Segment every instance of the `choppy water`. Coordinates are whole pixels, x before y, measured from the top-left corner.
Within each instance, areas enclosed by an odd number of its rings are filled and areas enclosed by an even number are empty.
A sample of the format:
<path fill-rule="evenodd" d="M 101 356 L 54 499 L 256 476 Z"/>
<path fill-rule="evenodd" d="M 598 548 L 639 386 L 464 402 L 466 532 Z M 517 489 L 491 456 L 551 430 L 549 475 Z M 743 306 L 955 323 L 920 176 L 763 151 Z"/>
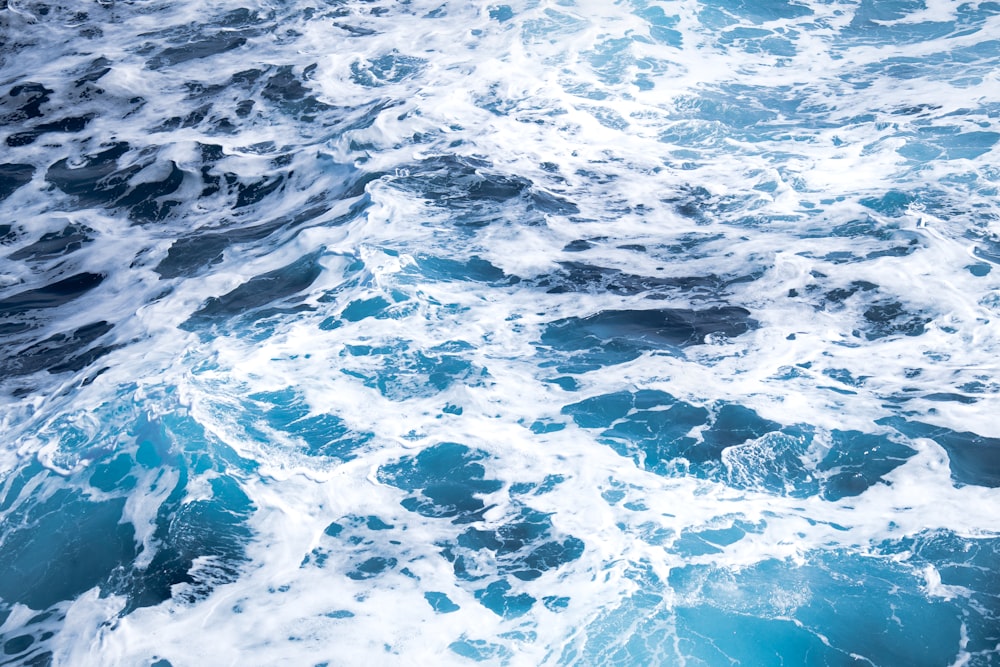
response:
<path fill-rule="evenodd" d="M 2 665 L 730 665 L 1000 665 L 1000 641 L 1000 3 L 939 0 L 509 1 L 496 4 L 427 0 L 87 1 L 0 0 L 0 644 Z"/>

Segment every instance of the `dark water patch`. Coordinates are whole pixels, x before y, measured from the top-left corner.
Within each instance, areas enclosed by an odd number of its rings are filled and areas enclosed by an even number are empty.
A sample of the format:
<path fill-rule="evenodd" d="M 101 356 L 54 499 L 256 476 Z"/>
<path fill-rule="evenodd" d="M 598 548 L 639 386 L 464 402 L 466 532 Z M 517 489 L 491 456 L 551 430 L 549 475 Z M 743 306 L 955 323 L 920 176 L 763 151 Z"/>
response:
<path fill-rule="evenodd" d="M 197 126 L 205 120 L 210 114 L 212 110 L 212 104 L 205 104 L 198 107 L 182 116 L 178 115 L 167 118 L 151 129 L 154 132 L 168 132 L 183 128 L 189 128 Z"/>
<path fill-rule="evenodd" d="M 55 635 L 56 624 L 65 621 L 65 616 L 61 614 L 57 615 L 51 612 L 47 612 L 33 616 L 21 628 L 12 628 L 4 634 L 0 634 L 0 665 L 24 667 L 50 667 L 53 663 L 52 652 L 48 650 L 48 643 Z M 0 602 L 0 625 L 7 619 L 7 612 L 3 611 Z"/>
<path fill-rule="evenodd" d="M 905 245 L 897 245 L 890 247 L 872 251 L 865 255 L 865 260 L 871 260 L 883 257 L 904 257 L 910 255 L 920 247 L 920 240 L 913 238 Z"/>
<path fill-rule="evenodd" d="M 674 194 L 660 198 L 663 203 L 672 205 L 676 212 L 700 225 L 707 225 L 722 221 L 729 221 L 752 205 L 752 200 L 728 194 L 724 195 L 714 194 L 702 186 L 682 186 Z M 718 239 L 720 235 L 698 234 L 688 234 L 681 238 L 680 247 L 686 249 L 692 248 L 702 243 Z M 738 226 L 746 226 L 748 220 L 736 218 Z M 678 140 L 683 143 L 691 139 L 686 137 L 679 137 Z M 671 136 L 667 135 L 660 139 L 670 141 Z M 700 103 L 694 102 L 696 107 Z"/>
<path fill-rule="evenodd" d="M 790 57 L 796 55 L 797 49 L 794 41 L 770 30 L 759 28 L 749 28 L 740 26 L 727 30 L 719 38 L 719 43 L 731 48 L 739 48 L 748 53 Z"/>
<path fill-rule="evenodd" d="M 430 518 L 446 519 L 458 526 L 466 526 L 453 538 L 439 543 L 442 556 L 450 562 L 457 579 L 482 586 L 483 579 L 491 582 L 473 591 L 479 602 L 502 617 L 513 618 L 522 615 L 531 609 L 536 600 L 528 594 L 512 592 L 510 579 L 529 582 L 580 557 L 584 549 L 584 543 L 575 537 L 557 534 L 548 515 L 516 502 L 510 515 L 499 524 L 482 525 L 483 515 L 489 508 L 481 497 L 501 490 L 503 482 L 488 477 L 485 465 L 491 458 L 485 453 L 456 443 L 441 443 L 382 467 L 377 474 L 380 482 L 411 492 L 400 504 L 408 510 Z M 339 536 L 344 529 L 339 525 L 334 532 Z M 432 606 L 441 602 L 428 599 Z"/>
<path fill-rule="evenodd" d="M 481 604 L 503 618 L 509 619 L 519 617 L 529 612 L 536 601 L 533 597 L 525 593 L 516 594 L 511 592 L 511 586 L 505 579 L 491 583 L 488 587 L 475 591 L 476 597 Z"/>
<path fill-rule="evenodd" d="M 499 527 L 486 529 L 470 527 L 458 536 L 454 545 L 450 545 L 443 553 L 452 563 L 456 574 L 460 579 L 475 580 L 482 578 L 482 563 L 484 556 L 489 555 L 490 565 L 485 571 L 494 574 L 510 576 L 523 581 L 531 581 L 540 577 L 543 573 L 578 559 L 584 551 L 584 543 L 575 537 L 555 538 L 553 534 L 554 529 L 548 515 L 528 507 L 521 506 L 517 513 L 508 519 Z"/>
<path fill-rule="evenodd" d="M 65 193 L 76 197 L 83 206 L 109 204 L 128 191 L 128 178 L 139 171 L 137 167 L 121 172 L 116 172 L 118 160 L 128 152 L 130 147 L 127 142 L 118 142 L 97 153 L 83 157 L 79 165 L 70 162 L 69 158 L 60 160 L 49 167 L 45 179 Z"/>
<path fill-rule="evenodd" d="M 735 404 L 723 404 L 715 413 L 711 426 L 702 433 L 702 442 L 700 447 L 688 454 L 688 459 L 697 462 L 713 460 L 720 456 L 723 450 L 761 437 L 768 433 L 780 430 L 781 426 L 775 422 L 761 418 L 754 410 Z"/>
<path fill-rule="evenodd" d="M 172 597 L 184 603 L 203 598 L 218 585 L 235 580 L 246 561 L 245 547 L 253 535 L 246 522 L 256 509 L 234 476 L 252 468 L 224 445 L 211 439 L 201 426 L 189 418 L 167 414 L 162 419 L 140 418 L 131 430 L 136 445 L 134 456 L 136 471 L 170 470 L 174 475 L 157 475 L 156 485 L 173 483 L 173 488 L 157 509 L 153 539 L 157 551 L 146 568 L 133 568 L 117 581 L 115 591 L 128 597 L 125 614 L 137 608 L 158 604 Z M 104 473 L 111 479 L 118 478 L 117 486 L 124 484 L 130 475 L 124 474 L 125 462 L 118 461 L 117 469 Z M 191 484 L 199 484 L 196 499 L 192 499 Z"/>
<path fill-rule="evenodd" d="M 556 432 L 565 429 L 565 424 L 558 422 L 552 422 L 548 420 L 536 420 L 531 424 L 530 429 L 534 434 L 542 434 Z"/>
<path fill-rule="evenodd" d="M 830 450 L 817 467 L 818 472 L 823 473 L 823 498 L 834 501 L 846 497 L 857 496 L 880 481 L 914 454 L 916 450 L 882 435 L 877 435 L 854 431 L 835 430 L 830 431 Z"/>
<path fill-rule="evenodd" d="M 236 73 L 217 91 L 208 90 L 199 84 L 192 89 L 192 95 L 198 98 L 213 96 L 215 92 L 228 91 L 244 91 L 246 98 L 239 103 L 243 106 L 237 108 L 237 116 L 249 117 L 257 101 L 265 108 L 271 108 L 305 122 L 313 122 L 319 114 L 324 114 L 325 121 L 332 125 L 341 125 L 340 130 L 345 132 L 347 127 L 362 127 L 372 124 L 377 117 L 377 112 L 395 103 L 385 100 L 376 100 L 360 107 L 334 107 L 319 100 L 308 85 L 310 66 L 301 70 L 291 66 L 264 65 L 261 69 L 250 69 Z"/>
<path fill-rule="evenodd" d="M 561 373 L 578 373 L 633 360 L 646 351 L 678 352 L 681 348 L 704 343 L 707 336 L 737 337 L 757 326 L 747 310 L 737 307 L 713 307 L 704 310 L 686 309 L 610 310 L 585 317 L 566 318 L 549 323 L 541 336 L 541 344 L 553 350 L 574 353 L 568 362 L 559 367 Z"/>
<path fill-rule="evenodd" d="M 808 251 L 799 253 L 802 257 L 813 258 L 836 265 L 855 263 L 864 261 L 863 257 L 850 251 L 842 250 L 838 250 L 819 255 Z"/>
<path fill-rule="evenodd" d="M 248 118 L 252 112 L 255 102 L 252 100 L 243 100 L 236 104 L 235 114 L 242 119 Z"/>
<path fill-rule="evenodd" d="M 242 7 L 227 12 L 218 18 L 213 20 L 211 24 L 230 29 L 237 28 L 245 28 L 257 25 L 263 22 L 269 15 L 262 15 L 257 11 Z"/>
<path fill-rule="evenodd" d="M 578 239 L 566 244 L 563 248 L 563 252 L 581 252 L 596 247 L 593 243 L 584 239 Z"/>
<path fill-rule="evenodd" d="M 356 84 L 367 87 L 372 88 L 400 82 L 418 74 L 424 69 L 427 61 L 421 58 L 400 54 L 397 50 L 392 51 L 379 57 L 363 61 L 359 60 L 351 64 L 351 78 Z"/>
<path fill-rule="evenodd" d="M 921 104 L 914 104 L 900 107 L 892 112 L 894 116 L 928 116 L 931 112 L 939 110 L 941 108 L 941 104 L 933 104 L 923 103 Z"/>
<path fill-rule="evenodd" d="M 955 657 L 960 623 L 956 609 L 951 604 L 925 599 L 908 568 L 885 563 L 872 564 L 853 557 L 845 563 L 812 564 L 799 568 L 770 560 L 741 572 L 717 571 L 701 566 L 689 566 L 671 574 L 670 584 L 683 595 L 699 597 L 702 602 L 685 604 L 677 613 L 677 633 L 692 657 L 713 665 L 722 660 L 733 660 L 743 664 L 891 664 L 898 659 L 916 664 L 933 657 L 933 664 L 946 664 Z M 776 604 L 786 586 L 791 590 L 811 591 L 810 599 L 788 612 Z M 858 612 L 849 622 L 838 606 L 844 604 L 857 605 Z M 744 592 L 740 599 L 726 596 L 722 589 L 729 584 Z M 867 601 L 875 594 L 878 600 Z"/>
<path fill-rule="evenodd" d="M 112 62 L 106 58 L 102 57 L 98 57 L 92 61 L 87 67 L 83 75 L 78 78 L 74 81 L 74 87 L 80 88 L 89 83 L 95 83 L 111 71 Z"/>
<path fill-rule="evenodd" d="M 558 195 L 534 187 L 529 194 L 529 200 L 531 208 L 537 211 L 548 214 L 567 216 L 576 215 L 580 213 L 579 209 L 576 204 Z"/>
<path fill-rule="evenodd" d="M 896 300 L 873 305 L 864 311 L 865 328 L 864 335 L 869 340 L 874 340 L 895 335 L 918 336 L 924 333 L 926 324 L 931 321 L 930 317 L 916 315 L 906 311 L 902 304 Z"/>
<path fill-rule="evenodd" d="M 989 264 L 978 262 L 977 263 L 971 264 L 965 267 L 971 274 L 977 277 L 984 277 L 991 272 L 992 268 Z"/>
<path fill-rule="evenodd" d="M 94 240 L 95 231 L 81 224 L 70 223 L 60 231 L 47 233 L 41 236 L 39 240 L 11 254 L 9 258 L 15 260 L 33 260 L 50 259 L 74 252 Z"/>
<path fill-rule="evenodd" d="M 855 377 L 848 369 L 825 369 L 821 372 L 826 376 L 843 384 L 854 387 L 861 387 L 870 376 L 861 376 Z"/>
<path fill-rule="evenodd" d="M 154 70 L 170 67 L 193 60 L 200 59 L 227 52 L 239 48 L 247 43 L 247 37 L 243 34 L 235 32 L 220 32 L 216 34 L 195 39 L 186 44 L 167 48 L 151 58 L 146 63 L 148 68 Z"/>
<path fill-rule="evenodd" d="M 178 191 L 187 174 L 174 162 L 169 160 L 157 165 L 151 160 L 126 166 L 119 169 L 119 160 L 131 150 L 127 142 L 117 142 L 96 153 L 83 156 L 77 163 L 65 158 L 54 163 L 47 169 L 46 180 L 67 194 L 75 198 L 81 208 L 97 206 L 126 209 L 133 220 L 141 223 L 161 221 L 176 207 L 181 204 L 180 195 L 172 199 L 167 197 Z M 137 177 L 143 178 L 142 182 L 134 182 Z"/>
<path fill-rule="evenodd" d="M 683 37 L 682 33 L 674 29 L 680 21 L 679 15 L 669 15 L 659 6 L 637 8 L 633 13 L 645 19 L 649 26 L 649 36 L 654 40 L 662 44 L 679 48 L 683 47 Z"/>
<path fill-rule="evenodd" d="M 876 2 L 872 0 L 865 0 L 859 4 L 850 24 L 840 32 L 847 43 L 858 42 L 868 44 L 883 44 L 889 42 L 901 44 L 928 42 L 953 34 L 956 28 L 955 21 L 901 21 L 909 15 L 925 8 L 924 3 L 920 0 L 915 1 L 903 0 L 892 2 Z M 874 66 L 870 66 L 869 71 L 880 71 Z"/>
<path fill-rule="evenodd" d="M 365 518 L 365 526 L 370 530 L 377 531 L 390 530 L 396 527 L 383 521 L 378 517 L 373 515 L 371 515 Z"/>
<path fill-rule="evenodd" d="M 19 351 L 12 357 L 0 360 L 0 376 L 15 376 L 26 375 L 44 370 L 54 373 L 81 370 L 112 350 L 113 346 L 101 345 L 94 346 L 93 343 L 110 331 L 114 327 L 106 322 L 100 321 L 76 329 L 70 332 L 57 333 L 44 340 Z"/>
<path fill-rule="evenodd" d="M 551 474 L 546 476 L 541 483 L 527 482 L 520 482 L 511 484 L 509 491 L 512 497 L 529 494 L 534 495 L 540 495 L 548 493 L 554 490 L 556 486 L 564 482 L 566 478 L 560 474 Z"/>
<path fill-rule="evenodd" d="M 626 574 L 634 583 L 634 592 L 615 607 L 602 611 L 584 632 L 585 641 L 564 649 L 559 662 L 570 664 L 648 664 L 666 656 L 681 655 L 700 664 L 782 665 L 951 664 L 957 660 L 968 605 L 963 599 L 928 596 L 918 568 L 889 559 L 877 559 L 837 551 L 826 554 L 810 554 L 802 566 L 789 561 L 767 560 L 751 566 L 732 569 L 696 563 L 673 569 L 665 582 L 647 566 L 637 566 Z M 969 640 L 979 647 L 991 632 L 980 625 L 972 632 Z M 673 602 L 667 606 L 656 592 L 665 588 L 673 592 Z"/>
<path fill-rule="evenodd" d="M 1000 566 L 1000 539 L 993 537 L 974 539 L 965 538 L 946 530 L 928 532 L 898 540 L 888 540 L 879 545 L 879 552 L 891 557 L 911 553 L 910 560 L 916 568 L 924 564 L 932 565 L 941 578 L 941 585 L 957 587 L 969 601 L 968 609 L 963 610 L 964 621 L 968 628 L 968 643 L 964 649 L 973 654 L 993 655 L 1000 637 L 996 619 L 1000 617 L 1000 581 L 994 574 Z"/>
<path fill-rule="evenodd" d="M 382 358 L 382 363 L 374 370 L 357 371 L 344 369 L 345 373 L 362 380 L 366 386 L 377 389 L 384 397 L 394 401 L 403 401 L 418 397 L 434 396 L 459 382 L 469 387 L 482 386 L 489 376 L 487 370 L 475 364 L 466 358 L 469 347 L 466 342 L 452 341 L 426 351 L 421 350 L 411 351 L 405 343 L 392 348 L 373 348 L 369 346 L 349 346 L 346 351 L 353 356 L 376 356 Z"/>
<path fill-rule="evenodd" d="M 35 168 L 28 164 L 4 163 L 0 165 L 0 202 L 8 197 L 16 190 L 30 182 L 35 172 Z"/>
<path fill-rule="evenodd" d="M 202 145 L 203 164 L 197 177 L 191 174 L 193 180 L 200 177 L 201 198 L 207 199 L 215 197 L 226 201 L 211 203 L 215 207 L 228 205 L 233 219 L 249 221 L 250 225 L 242 229 L 237 228 L 230 219 L 224 219 L 221 224 L 181 238 L 180 244 L 190 243 L 189 238 L 210 234 L 223 233 L 241 242 L 245 234 L 251 241 L 261 238 L 256 232 L 267 234 L 267 230 L 296 226 L 327 213 L 335 202 L 354 199 L 347 213 L 326 224 L 339 225 L 357 216 L 371 201 L 365 191 L 366 185 L 383 174 L 362 171 L 354 167 L 332 164 L 328 161 L 312 163 L 307 169 L 296 170 L 290 166 L 298 159 L 294 152 L 284 151 L 275 154 L 277 149 L 270 141 L 253 146 L 246 146 L 241 149 L 249 153 L 272 154 L 269 173 L 259 177 L 245 178 L 231 171 L 219 169 L 216 163 L 225 157 L 220 146 Z M 296 211 L 267 222 L 259 222 L 261 203 L 277 201 L 291 189 L 297 189 L 301 192 L 313 191 L 305 204 Z M 217 249 L 229 245 L 223 237 L 207 236 Z M 318 160 L 325 160 L 324 156 L 316 156 Z"/>
<path fill-rule="evenodd" d="M 893 231 L 869 216 L 837 225 L 830 229 L 817 230 L 816 237 L 828 236 L 836 238 L 849 238 L 870 237 L 883 240 L 891 237 Z"/>
<path fill-rule="evenodd" d="M 377 30 L 361 26 L 353 25 L 341 22 L 334 22 L 333 26 L 341 29 L 348 33 L 349 36 L 354 37 L 363 37 L 378 34 Z"/>
<path fill-rule="evenodd" d="M 223 254 L 230 246 L 256 243 L 281 230 L 295 228 L 326 213 L 326 207 L 311 207 L 292 216 L 282 217 L 259 224 L 248 226 L 240 226 L 224 229 L 211 229 L 179 238 L 172 243 L 166 255 L 154 269 L 164 279 L 195 275 L 199 271 L 223 260 Z"/>
<path fill-rule="evenodd" d="M 111 492 L 117 490 L 127 491 L 133 489 L 138 480 L 132 473 L 135 462 L 132 456 L 126 453 L 122 453 L 109 460 L 95 465 L 94 471 L 89 480 L 91 486 L 105 492 Z"/>
<path fill-rule="evenodd" d="M 514 618 L 529 612 L 537 600 L 529 594 L 513 592 L 512 582 L 531 582 L 580 558 L 585 548 L 583 541 L 571 535 L 559 535 L 547 514 L 515 502 L 511 512 L 500 524 L 482 525 L 480 516 L 452 540 L 440 542 L 441 555 L 450 563 L 457 579 L 475 587 L 472 592 L 482 605 L 504 618 Z"/>
<path fill-rule="evenodd" d="M 453 602 L 445 593 L 429 591 L 424 594 L 425 599 L 434 611 L 442 614 L 451 613 L 459 610 L 460 606 Z"/>
<path fill-rule="evenodd" d="M 963 404 L 975 404 L 979 399 L 961 394 L 946 392 L 925 394 L 922 399 L 937 402 L 955 402 Z"/>
<path fill-rule="evenodd" d="M 460 639 L 451 643 L 448 649 L 460 656 L 478 662 L 493 661 L 503 665 L 508 664 L 514 654 L 506 647 L 500 644 L 477 639 L 470 639 L 464 636 Z"/>
<path fill-rule="evenodd" d="M 26 120 L 43 117 L 42 106 L 50 100 L 50 96 L 54 91 L 37 82 L 25 82 L 12 87 L 4 97 L 0 99 L 0 125 L 19 124 Z"/>
<path fill-rule="evenodd" d="M 295 75 L 290 66 L 281 66 L 267 80 L 262 91 L 262 96 L 272 102 L 285 103 L 297 102 L 306 98 L 309 91 Z"/>
<path fill-rule="evenodd" d="M 29 634 L 17 636 L 3 642 L 2 649 L 4 655 L 14 655 L 22 653 L 28 649 L 34 642 L 34 637 Z"/>
<path fill-rule="evenodd" d="M 369 317 L 373 317 L 381 319 L 384 315 L 384 311 L 392 305 L 389 301 L 380 296 L 367 299 L 360 299 L 352 301 L 348 304 L 341 313 L 341 317 L 346 321 L 351 322 L 355 322 L 360 321 Z"/>
<path fill-rule="evenodd" d="M 464 261 L 426 255 L 416 255 L 416 267 L 407 267 L 406 272 L 412 272 L 425 278 L 437 281 L 452 282 L 458 281 L 483 283 L 492 286 L 512 285 L 520 282 L 520 278 L 508 274 L 488 261 L 476 256 Z"/>
<path fill-rule="evenodd" d="M 57 603 L 73 599 L 95 586 L 106 587 L 115 570 L 129 565 L 135 556 L 134 533 L 131 523 L 120 524 L 125 499 L 117 499 L 101 502 L 91 502 L 81 492 L 61 488 L 43 501 L 36 503 L 24 502 L 6 516 L 0 547 L 4 556 L 0 561 L 0 598 L 9 603 L 20 603 L 39 610 L 48 608 Z"/>
<path fill-rule="evenodd" d="M 920 140 L 912 140 L 896 150 L 901 155 L 922 162 L 937 158 L 949 160 L 962 159 L 975 159 L 990 151 L 1000 138 L 1000 134 L 993 132 L 973 132 L 957 133 L 957 126 L 952 133 L 938 133 L 928 136 L 929 128 L 924 132 L 920 134 Z M 936 131 L 944 128 L 932 128 Z"/>
<path fill-rule="evenodd" d="M 385 522 L 377 516 L 364 517 L 348 515 L 330 524 L 324 532 L 329 539 L 325 539 L 303 558 L 299 568 L 336 569 L 348 578 L 359 581 L 371 579 L 396 571 L 408 576 L 413 576 L 406 567 L 398 568 L 401 562 L 410 558 L 410 553 L 405 543 L 406 538 L 405 529 Z"/>
<path fill-rule="evenodd" d="M 441 155 L 424 160 L 410 169 L 411 176 L 400 179 L 407 184 L 418 185 L 422 195 L 429 201 L 450 204 L 463 204 L 476 201 L 503 202 L 518 197 L 530 187 L 530 181 L 520 177 L 491 173 L 492 164 L 488 161 L 475 158 L 452 155 Z"/>
<path fill-rule="evenodd" d="M 301 395 L 290 387 L 279 391 L 252 394 L 246 398 L 253 402 L 245 404 L 247 416 L 262 420 L 272 429 L 293 437 L 303 443 L 301 451 L 309 456 L 333 456 L 345 461 L 355 458 L 358 450 L 371 440 L 373 434 L 353 432 L 338 416 L 327 413 L 314 414 Z M 255 439 L 266 442 L 274 440 L 270 435 L 253 428 Z"/>
<path fill-rule="evenodd" d="M 990 381 L 990 377 L 983 377 L 981 376 L 977 379 L 964 383 L 957 388 L 966 393 L 980 394 L 1000 392 L 1000 383 Z"/>
<path fill-rule="evenodd" d="M 714 275 L 682 277 L 665 277 L 646 276 L 627 273 L 620 270 L 579 262 L 559 262 L 560 268 L 557 272 L 532 279 L 528 284 L 540 288 L 546 289 L 548 293 L 566 293 L 570 292 L 609 293 L 629 296 L 648 292 L 655 296 L 675 293 L 701 295 L 707 298 L 724 295 L 727 287 L 734 282 L 741 282 L 741 279 L 729 280 Z"/>
<path fill-rule="evenodd" d="M 240 208 L 252 205 L 258 203 L 281 187 L 286 178 L 282 175 L 277 175 L 265 177 L 255 182 L 247 183 L 237 183 L 237 194 L 236 201 L 234 208 Z"/>
<path fill-rule="evenodd" d="M 627 392 L 620 392 L 588 398 L 581 402 L 566 406 L 561 410 L 562 414 L 570 415 L 578 425 L 584 428 L 607 428 L 620 419 L 626 416 L 634 408 L 636 400 L 640 400 L 643 405 L 664 405 L 677 400 L 665 392 L 650 390 L 643 390 L 637 393 Z"/>
<path fill-rule="evenodd" d="M 870 197 L 861 199 L 860 203 L 883 215 L 891 217 L 897 217 L 905 214 L 909 208 L 916 200 L 916 195 L 896 190 L 890 190 L 880 197 Z"/>
<path fill-rule="evenodd" d="M 382 466 L 377 473 L 380 481 L 412 493 L 400 503 L 406 509 L 428 517 L 449 518 L 455 523 L 469 523 L 481 520 L 484 513 L 488 508 L 479 496 L 495 492 L 502 487 L 502 482 L 485 478 L 486 470 L 481 462 L 489 459 L 487 454 L 456 443 L 442 443 L 428 448 L 413 456 L 404 457 L 398 462 Z"/>
<path fill-rule="evenodd" d="M 922 335 L 932 317 L 908 310 L 901 301 L 884 294 L 876 284 L 863 280 L 855 280 L 845 286 L 827 289 L 818 300 L 814 296 L 819 289 L 819 285 L 812 285 L 804 291 L 814 299 L 813 304 L 817 310 L 840 311 L 846 308 L 857 309 L 858 313 L 857 328 L 852 330 L 852 335 L 857 338 L 865 337 L 868 341 L 903 335 L 913 337 Z M 793 290 L 790 296 L 801 296 L 800 290 Z M 825 275 L 814 272 L 814 277 L 825 279 Z M 857 261 L 856 257 L 851 256 L 848 261 Z"/>
<path fill-rule="evenodd" d="M 322 273 L 318 252 L 305 256 L 286 266 L 254 277 L 231 291 L 219 297 L 210 297 L 201 308 L 182 324 L 181 328 L 191 331 L 217 322 L 235 317 L 290 298 L 308 288 Z"/>
<path fill-rule="evenodd" d="M 138 33 L 139 37 L 181 41 L 186 43 L 191 38 L 192 34 L 197 34 L 199 30 L 206 26 L 212 29 L 228 29 L 235 32 L 241 29 L 249 29 L 264 23 L 268 16 L 247 8 L 239 8 L 220 14 L 202 16 L 200 21 L 196 23 L 166 25 L 160 29 L 153 31 Z M 148 43 L 141 46 L 142 51 L 152 48 Z"/>
<path fill-rule="evenodd" d="M 856 294 L 870 292 L 877 290 L 878 286 L 868 281 L 861 280 L 857 280 L 851 282 L 847 287 L 837 288 L 827 291 L 824 295 L 824 303 L 840 304 Z"/>
<path fill-rule="evenodd" d="M 856 11 L 852 24 L 882 21 L 897 21 L 905 18 L 910 14 L 924 9 L 926 4 L 921 0 L 898 0 L 883 3 L 872 0 L 862 0 Z"/>
<path fill-rule="evenodd" d="M 179 189 L 184 179 L 185 175 L 175 162 L 169 161 L 169 170 L 161 179 L 135 184 L 129 192 L 113 203 L 115 206 L 129 209 L 130 217 L 137 222 L 154 222 L 163 220 L 174 208 L 180 204 L 180 200 L 163 200 L 162 198 L 174 193 Z"/>
<path fill-rule="evenodd" d="M 263 85 L 259 88 L 261 97 L 266 100 L 285 113 L 289 114 L 307 122 L 318 114 L 328 111 L 334 111 L 334 108 L 319 100 L 305 83 L 305 72 L 297 75 L 291 66 L 286 65 L 270 69 L 271 74 L 263 81 Z M 377 102 L 372 102 L 372 108 L 379 108 Z M 371 123 L 375 121 L 374 115 L 366 122 Z"/>
<path fill-rule="evenodd" d="M 699 438 L 692 434 L 693 429 L 706 425 L 711 417 L 706 408 L 691 405 L 660 391 L 642 390 L 637 392 L 623 392 L 593 397 L 563 408 L 562 413 L 570 415 L 579 426 L 590 429 L 601 429 L 600 441 L 610 446 L 621 455 L 632 459 L 637 465 L 659 474 L 669 475 L 675 460 L 689 455 L 698 446 Z"/>
<path fill-rule="evenodd" d="M 733 20 L 746 19 L 754 23 L 760 24 L 783 19 L 793 19 L 811 15 L 813 11 L 806 5 L 780 0 L 711 0 L 704 3 L 700 19 L 704 22 L 713 23 L 712 16 L 716 12 L 733 17 Z"/>
<path fill-rule="evenodd" d="M 513 18 L 515 14 L 511 7 L 508 5 L 497 5 L 489 8 L 489 17 L 493 20 L 503 23 Z"/>
<path fill-rule="evenodd" d="M 50 133 L 73 133 L 82 131 L 96 116 L 89 114 L 84 116 L 68 117 L 46 123 L 37 124 L 29 130 L 9 135 L 6 140 L 7 145 L 11 147 L 18 147 L 32 144 L 37 138 Z"/>
<path fill-rule="evenodd" d="M 388 558 L 377 556 L 366 559 L 357 565 L 355 569 L 347 573 L 347 577 L 356 580 L 363 580 L 372 578 L 396 566 L 397 562 L 396 558 Z"/>
<path fill-rule="evenodd" d="M 972 432 L 958 432 L 947 428 L 916 421 L 910 421 L 900 417 L 888 417 L 876 421 L 881 425 L 886 425 L 911 438 L 927 438 L 934 441 L 946 450 L 949 460 L 952 479 L 961 484 L 966 484 L 990 487 L 1000 487 L 1000 438 L 982 436 Z"/>
<path fill-rule="evenodd" d="M 246 560 L 244 549 L 252 534 L 245 522 L 254 507 L 232 479 L 225 476 L 210 480 L 211 499 L 180 503 L 179 484 L 158 511 L 155 536 L 159 543 L 158 551 L 146 569 L 133 573 L 127 610 L 158 604 L 172 597 L 184 602 L 191 602 L 203 598 L 217 586 L 235 580 Z M 195 567 L 196 560 L 207 561 L 202 567 Z M 182 584 L 188 585 L 178 590 L 171 590 Z"/>
<path fill-rule="evenodd" d="M 395 177 L 393 183 L 417 194 L 431 203 L 445 207 L 456 214 L 453 218 L 458 225 L 475 227 L 488 225 L 495 219 L 489 211 L 499 213 L 499 205 L 517 203 L 536 214 L 573 215 L 579 213 L 578 207 L 561 196 L 536 187 L 528 178 L 495 172 L 491 162 L 477 158 L 447 154 L 428 158 L 407 168 L 407 175 Z"/>
<path fill-rule="evenodd" d="M 761 533 L 765 527 L 761 524 L 754 524 L 741 520 L 736 520 L 728 527 L 683 529 L 673 546 L 685 559 L 710 554 L 721 553 L 724 548 L 741 540 L 749 533 Z"/>
<path fill-rule="evenodd" d="M 104 275 L 84 272 L 35 289 L 27 290 L 0 300 L 0 315 L 11 315 L 22 314 L 33 310 L 54 308 L 67 304 L 100 285 L 104 279 Z"/>
<path fill-rule="evenodd" d="M 763 418 L 748 407 L 725 402 L 707 407 L 692 405 L 661 391 L 641 390 L 596 396 L 564 407 L 561 412 L 571 417 L 579 427 L 598 431 L 597 439 L 643 469 L 665 476 L 693 473 L 698 476 L 718 479 L 730 486 L 798 497 L 821 495 L 830 501 L 864 492 L 913 455 L 914 450 L 882 435 L 833 430 L 828 435 L 829 447 L 823 461 L 814 466 L 807 455 L 816 438 L 816 428 L 800 425 L 785 425 Z"/>

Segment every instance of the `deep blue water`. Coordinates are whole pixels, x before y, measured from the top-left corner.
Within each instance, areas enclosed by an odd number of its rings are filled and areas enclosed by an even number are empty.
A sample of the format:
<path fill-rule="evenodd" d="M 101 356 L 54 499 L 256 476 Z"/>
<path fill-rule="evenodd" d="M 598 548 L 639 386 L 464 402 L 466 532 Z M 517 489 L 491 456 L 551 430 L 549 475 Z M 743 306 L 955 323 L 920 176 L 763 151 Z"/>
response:
<path fill-rule="evenodd" d="M 127 666 L 273 665 L 1000 666 L 1000 3 L 944 0 L 556 0 L 499 4 L 417 0 L 0 2 L 0 665 Z"/>

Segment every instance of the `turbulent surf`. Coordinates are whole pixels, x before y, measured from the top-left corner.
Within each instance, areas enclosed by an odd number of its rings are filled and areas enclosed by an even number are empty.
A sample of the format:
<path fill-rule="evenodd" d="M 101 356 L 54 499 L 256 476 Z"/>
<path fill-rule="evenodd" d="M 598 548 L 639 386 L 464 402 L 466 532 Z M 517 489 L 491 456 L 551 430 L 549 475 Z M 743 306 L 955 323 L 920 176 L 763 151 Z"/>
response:
<path fill-rule="evenodd" d="M 840 665 L 1000 666 L 1000 50 L 1000 4 L 976 0 L 504 0 L 504 4 L 439 0 L 87 0 L 0 0 L 0 665 L 115 666 L 278 665 Z"/>

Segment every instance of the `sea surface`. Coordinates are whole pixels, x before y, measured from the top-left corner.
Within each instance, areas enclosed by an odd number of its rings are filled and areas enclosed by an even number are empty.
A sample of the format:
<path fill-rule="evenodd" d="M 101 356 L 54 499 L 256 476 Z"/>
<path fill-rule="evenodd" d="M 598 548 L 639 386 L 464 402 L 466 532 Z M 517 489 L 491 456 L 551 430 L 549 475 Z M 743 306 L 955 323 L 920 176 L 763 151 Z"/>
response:
<path fill-rule="evenodd" d="M 981 667 L 1000 663 L 1000 2 L 972 0 L 507 0 L 502 4 L 441 0 L 0 0 L 0 666 L 128 667 L 429 665 L 770 667 L 829 666 Z"/>

